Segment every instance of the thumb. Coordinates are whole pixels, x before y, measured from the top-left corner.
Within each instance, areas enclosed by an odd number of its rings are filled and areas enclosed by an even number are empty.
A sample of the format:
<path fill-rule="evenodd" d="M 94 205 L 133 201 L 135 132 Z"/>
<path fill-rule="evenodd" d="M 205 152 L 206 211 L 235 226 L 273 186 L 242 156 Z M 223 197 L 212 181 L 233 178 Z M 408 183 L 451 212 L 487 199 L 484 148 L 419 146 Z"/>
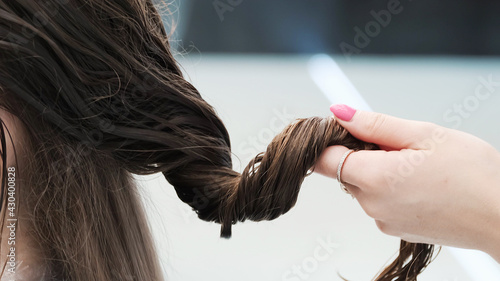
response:
<path fill-rule="evenodd" d="M 398 150 L 407 148 L 412 149 L 417 149 L 421 148 L 419 144 L 431 134 L 431 130 L 435 125 L 428 122 L 409 120 L 403 119 L 380 113 L 358 110 L 352 108 L 343 104 L 335 104 L 330 107 L 330 109 L 336 117 L 338 122 L 355 137 L 366 142 L 374 143 L 382 147 L 387 147 Z"/>

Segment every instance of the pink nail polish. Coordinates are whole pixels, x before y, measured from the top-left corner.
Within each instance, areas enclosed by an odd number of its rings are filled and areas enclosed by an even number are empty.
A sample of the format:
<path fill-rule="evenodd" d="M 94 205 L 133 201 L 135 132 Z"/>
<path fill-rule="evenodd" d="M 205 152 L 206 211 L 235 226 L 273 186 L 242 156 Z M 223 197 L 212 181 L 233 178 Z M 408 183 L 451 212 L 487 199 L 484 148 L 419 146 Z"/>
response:
<path fill-rule="evenodd" d="M 340 119 L 346 121 L 350 121 L 355 113 L 357 111 L 356 110 L 344 104 L 335 104 L 331 106 L 330 109 L 335 116 Z"/>

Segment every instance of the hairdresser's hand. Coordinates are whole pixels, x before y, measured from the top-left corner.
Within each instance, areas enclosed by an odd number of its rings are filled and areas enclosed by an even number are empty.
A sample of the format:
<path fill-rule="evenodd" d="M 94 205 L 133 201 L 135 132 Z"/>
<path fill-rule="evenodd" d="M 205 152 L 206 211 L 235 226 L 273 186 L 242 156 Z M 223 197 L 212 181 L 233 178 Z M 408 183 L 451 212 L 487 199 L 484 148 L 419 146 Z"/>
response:
<path fill-rule="evenodd" d="M 500 262 L 500 153 L 485 141 L 464 132 L 445 128 L 431 123 L 407 120 L 382 114 L 355 110 L 343 105 L 336 105 L 331 108 L 341 125 L 347 129 L 352 135 L 361 140 L 378 144 L 384 150 L 376 151 L 358 151 L 351 154 L 344 163 L 341 178 L 348 190 L 353 194 L 364 210 L 370 217 L 374 218 L 379 229 L 386 234 L 400 237 L 409 242 L 427 243 L 477 249 L 487 252 Z M 331 146 L 321 156 L 315 167 L 316 172 L 336 179 L 337 165 L 347 148 L 342 146 Z"/>

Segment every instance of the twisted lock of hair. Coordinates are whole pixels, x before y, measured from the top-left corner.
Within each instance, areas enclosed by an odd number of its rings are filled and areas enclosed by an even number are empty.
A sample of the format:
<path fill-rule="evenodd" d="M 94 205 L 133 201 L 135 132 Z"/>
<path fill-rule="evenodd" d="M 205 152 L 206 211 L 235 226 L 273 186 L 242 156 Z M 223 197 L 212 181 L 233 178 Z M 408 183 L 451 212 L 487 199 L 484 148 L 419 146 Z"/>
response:
<path fill-rule="evenodd" d="M 231 224 L 248 219 L 255 221 L 266 220 L 272 220 L 285 213 L 295 205 L 301 185 L 309 170 L 313 167 L 319 156 L 327 146 L 338 145 L 344 145 L 354 150 L 369 149 L 376 149 L 376 145 L 362 142 L 356 139 L 345 130 L 332 118 L 313 117 L 305 119 L 299 119 L 288 126 L 271 141 L 265 153 L 260 153 L 247 166 L 232 190 L 232 194 L 228 199 L 227 210 L 223 210 L 221 235 L 228 238 L 231 234 Z"/>
<path fill-rule="evenodd" d="M 180 186 L 189 189 L 196 180 L 197 174 L 185 174 L 186 183 L 177 177 L 174 182 L 166 175 L 167 179 L 175 186 L 180 198 L 194 208 L 202 219 L 215 221 L 221 223 L 221 237 L 231 237 L 231 225 L 239 221 L 251 220 L 255 221 L 272 220 L 285 213 L 293 207 L 296 202 L 300 187 L 304 179 L 326 147 L 334 145 L 343 145 L 354 150 L 373 150 L 379 148 L 375 144 L 363 142 L 355 138 L 342 127 L 332 118 L 313 117 L 297 120 L 286 127 L 281 133 L 276 136 L 268 146 L 266 152 L 258 154 L 248 165 L 241 175 L 231 172 L 218 173 L 217 168 L 207 163 L 206 167 L 198 166 L 197 169 L 213 169 L 211 175 L 198 180 L 206 184 L 201 190 L 218 190 L 217 186 L 221 187 L 224 192 L 217 197 L 209 193 L 202 193 L 201 198 L 209 198 L 218 204 L 206 209 L 196 198 L 188 195 L 200 194 L 198 189 L 188 192 L 182 192 Z M 397 258 L 379 274 L 376 280 L 381 281 L 404 280 L 414 280 L 430 262 L 433 254 L 433 245 L 417 243 L 411 243 L 401 240 L 400 250 Z M 229 167 L 223 167 L 224 172 Z"/>

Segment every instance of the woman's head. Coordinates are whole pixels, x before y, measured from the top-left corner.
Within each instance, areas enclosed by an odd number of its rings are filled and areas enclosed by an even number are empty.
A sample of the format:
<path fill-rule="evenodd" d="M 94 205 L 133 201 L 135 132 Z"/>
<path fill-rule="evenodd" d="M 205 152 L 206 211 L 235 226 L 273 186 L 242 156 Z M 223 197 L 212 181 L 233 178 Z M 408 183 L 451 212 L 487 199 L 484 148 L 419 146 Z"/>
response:
<path fill-rule="evenodd" d="M 80 1 L 56 0 L 30 1 L 0 1 L 0 106 L 20 119 L 25 126 L 31 149 L 27 163 L 14 162 L 19 173 L 26 177 L 26 181 L 18 186 L 19 207 L 26 210 L 17 230 L 29 229 L 27 234 L 43 248 L 53 277 L 59 280 L 163 280 L 149 230 L 130 172 L 145 174 L 160 170 L 152 165 L 160 158 L 165 157 L 164 162 L 182 146 L 168 151 L 168 147 L 162 146 L 157 135 L 168 135 L 170 129 L 175 130 L 175 122 L 186 123 L 183 117 L 194 118 L 192 126 L 196 128 L 196 114 L 189 116 L 189 111 L 197 111 L 198 115 L 215 116 L 182 77 L 179 69 L 170 52 L 166 34 L 160 18 L 151 1 Z M 174 119 L 170 128 L 153 127 L 157 118 Z M 2 208 L 3 215 L 7 210 L 7 186 L 4 180 Z M 184 140 L 173 137 L 168 139 L 175 145 Z M 7 176 L 7 167 L 4 160 L 3 175 Z M 211 122 L 210 118 L 197 117 L 205 122 Z M 7 241 L 2 240 L 1 248 L 7 247 Z M 167 156 L 158 151 L 165 148 Z M 10 140 L 3 134 L 4 142 Z M 7 277 L 7 266 L 3 273 Z"/>
<path fill-rule="evenodd" d="M 26 180 L 19 199 L 28 212 L 24 221 L 30 228 L 30 235 L 45 251 L 54 278 L 74 280 L 163 280 L 150 233 L 131 173 L 143 175 L 161 172 L 173 186 L 181 200 L 193 207 L 201 219 L 222 223 L 221 236 L 231 236 L 231 225 L 237 221 L 273 219 L 288 211 L 295 203 L 302 180 L 326 146 L 340 143 L 354 149 L 377 149 L 374 145 L 356 140 L 331 118 L 314 118 L 299 120 L 285 129 L 269 146 L 266 153 L 258 155 L 240 175 L 232 169 L 230 139 L 225 127 L 215 111 L 183 76 L 171 52 L 166 31 L 153 2 L 149 0 L 43 0 L 0 0 L 0 106 L 20 119 L 25 124 L 30 150 L 28 163 L 17 168 L 27 171 Z M 428 261 L 421 258 L 414 267 L 419 271 Z M 2 211 L 7 209 L 4 199 Z"/>

